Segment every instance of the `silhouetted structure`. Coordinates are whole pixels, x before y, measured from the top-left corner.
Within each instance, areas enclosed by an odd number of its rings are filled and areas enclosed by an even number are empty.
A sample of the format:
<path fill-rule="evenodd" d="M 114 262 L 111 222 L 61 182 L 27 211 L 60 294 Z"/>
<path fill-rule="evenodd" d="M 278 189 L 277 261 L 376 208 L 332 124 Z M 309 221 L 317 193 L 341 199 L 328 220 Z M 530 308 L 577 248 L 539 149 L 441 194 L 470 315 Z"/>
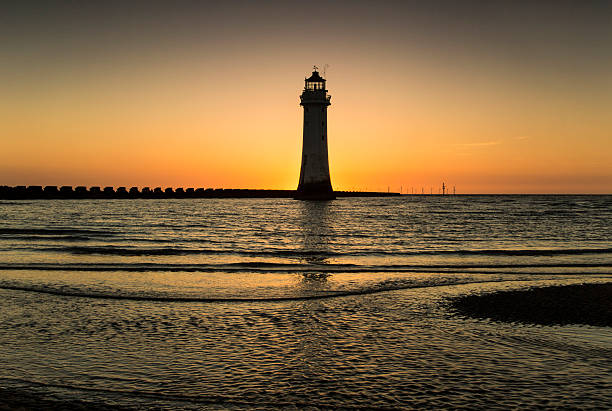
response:
<path fill-rule="evenodd" d="M 124 187 L 118 187 L 115 191 L 114 187 L 105 187 L 103 191 L 97 186 L 92 187 L 88 190 L 85 186 L 80 186 L 73 190 L 71 186 L 63 186 L 59 189 L 55 186 L 27 186 L 17 186 L 13 187 L 5 186 L 0 186 L 0 200 L 13 199 L 17 200 L 24 199 L 142 199 L 191 198 L 298 198 L 298 193 L 294 190 L 237 189 L 190 188 L 186 190 L 178 187 L 175 191 L 168 187 L 165 191 L 158 187 L 153 191 L 148 187 L 143 187 L 140 192 L 137 187 L 132 187 L 128 190 Z M 376 197 L 399 196 L 399 193 L 364 192 L 352 192 L 338 191 L 333 194 L 337 197 Z"/>
<path fill-rule="evenodd" d="M 45 186 L 43 190 L 44 194 L 48 196 L 52 196 L 58 193 L 58 188 L 55 186 Z"/>
<path fill-rule="evenodd" d="M 327 135 L 327 108 L 330 104 L 331 96 L 327 95 L 326 80 L 321 77 L 316 67 L 311 76 L 305 80 L 305 86 L 300 98 L 300 105 L 304 107 L 303 144 L 301 168 L 299 182 L 295 198 L 303 200 L 327 200 L 336 198 L 332 188 L 329 170 Z"/>
<path fill-rule="evenodd" d="M 327 95 L 326 80 L 320 76 L 316 67 L 311 76 L 305 80 L 305 86 L 300 98 L 300 104 L 304 109 L 303 140 L 302 160 L 298 190 L 283 190 L 200 188 L 189 187 L 185 190 L 181 187 L 174 189 L 169 187 L 164 190 L 160 187 L 143 187 L 140 192 L 137 187 L 132 187 L 128 190 L 124 187 L 115 188 L 108 186 L 101 190 L 100 186 L 92 186 L 89 190 L 84 186 L 78 186 L 75 190 L 70 186 L 47 186 L 43 188 L 39 186 L 0 186 L 0 200 L 9 199 L 152 199 L 175 198 L 293 198 L 303 200 L 329 200 L 338 197 L 376 197 L 399 196 L 401 193 L 383 192 L 333 191 L 329 171 L 327 137 L 327 108 L 330 104 L 331 96 Z"/>
<path fill-rule="evenodd" d="M 42 186 L 28 186 L 27 189 L 28 195 L 36 196 L 37 195 L 42 195 L 43 191 Z"/>
<path fill-rule="evenodd" d="M 71 197 L 73 193 L 73 189 L 72 186 L 61 186 L 59 191 L 63 198 L 64 197 Z"/>
<path fill-rule="evenodd" d="M 121 198 L 127 198 L 129 195 L 127 190 L 126 187 L 118 187 L 116 190 L 116 195 Z"/>

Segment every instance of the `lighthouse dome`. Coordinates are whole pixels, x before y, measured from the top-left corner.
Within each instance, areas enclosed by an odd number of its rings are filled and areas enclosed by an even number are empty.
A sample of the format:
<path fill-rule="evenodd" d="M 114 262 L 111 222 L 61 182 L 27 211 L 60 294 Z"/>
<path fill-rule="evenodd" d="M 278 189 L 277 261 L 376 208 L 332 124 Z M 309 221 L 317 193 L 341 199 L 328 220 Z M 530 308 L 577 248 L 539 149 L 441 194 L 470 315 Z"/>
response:
<path fill-rule="evenodd" d="M 326 81 L 320 75 L 318 71 L 315 70 L 310 77 L 305 80 L 308 82 L 317 82 Z"/>

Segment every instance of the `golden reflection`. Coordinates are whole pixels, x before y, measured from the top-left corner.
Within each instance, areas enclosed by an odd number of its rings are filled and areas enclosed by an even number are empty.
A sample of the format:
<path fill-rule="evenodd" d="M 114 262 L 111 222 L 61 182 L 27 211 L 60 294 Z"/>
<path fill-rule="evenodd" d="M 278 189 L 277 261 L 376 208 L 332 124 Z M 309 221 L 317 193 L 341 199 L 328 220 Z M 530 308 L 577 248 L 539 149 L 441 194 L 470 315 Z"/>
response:
<path fill-rule="evenodd" d="M 331 327 L 325 317 L 327 306 L 325 300 L 306 300 L 301 303 L 299 310 L 308 313 L 303 322 L 298 325 L 300 335 L 298 352 L 297 356 L 302 377 L 307 380 L 314 380 L 325 374 L 329 364 L 327 360 L 331 346 L 330 341 L 339 332 Z M 299 210 L 298 219 L 302 237 L 302 263 L 319 266 L 329 264 L 334 234 L 332 223 L 334 218 L 333 201 L 303 201 L 298 204 Z M 331 274 L 325 271 L 308 271 L 300 274 L 301 278 L 298 286 L 304 295 L 323 294 L 332 287 Z"/>
<path fill-rule="evenodd" d="M 299 203 L 299 224 L 302 234 L 302 261 L 310 265 L 324 265 L 329 263 L 329 256 L 331 255 L 330 240 L 333 236 L 333 230 L 330 223 L 332 217 L 331 202 L 325 201 L 304 201 Z M 302 278 L 300 284 L 305 290 L 313 291 L 325 287 L 330 274 L 326 272 L 315 272 L 309 271 L 301 274 Z"/>

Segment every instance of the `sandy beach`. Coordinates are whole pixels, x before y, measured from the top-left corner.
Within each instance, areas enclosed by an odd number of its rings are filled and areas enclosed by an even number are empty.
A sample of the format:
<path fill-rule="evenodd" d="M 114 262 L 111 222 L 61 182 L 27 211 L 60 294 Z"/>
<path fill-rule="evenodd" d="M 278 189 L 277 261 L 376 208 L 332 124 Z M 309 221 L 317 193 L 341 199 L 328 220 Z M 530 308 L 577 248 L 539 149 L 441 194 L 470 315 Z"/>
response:
<path fill-rule="evenodd" d="M 307 203 L 284 199 L 239 199 L 109 200 L 0 202 L 0 211 L 9 223 L 0 228 L 0 410 L 79 409 L 382 409 L 607 409 L 612 401 L 610 386 L 612 335 L 610 305 L 612 290 L 612 196 L 433 196 L 420 198 L 342 199 L 327 203 Z"/>
<path fill-rule="evenodd" d="M 612 327 L 612 282 L 601 284 L 589 284 L 545 287 L 516 291 L 502 291 L 489 294 L 463 296 L 451 300 L 450 306 L 463 315 L 479 318 L 488 318 L 496 321 L 517 322 L 545 325 L 557 325 L 578 324 L 607 327 Z"/>

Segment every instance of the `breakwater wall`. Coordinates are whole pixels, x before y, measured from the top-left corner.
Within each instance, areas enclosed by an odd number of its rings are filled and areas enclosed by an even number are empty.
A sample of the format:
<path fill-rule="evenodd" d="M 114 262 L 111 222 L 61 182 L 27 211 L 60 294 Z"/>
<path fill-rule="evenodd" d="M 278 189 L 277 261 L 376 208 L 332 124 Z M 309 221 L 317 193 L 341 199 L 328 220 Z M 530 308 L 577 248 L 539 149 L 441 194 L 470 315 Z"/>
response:
<path fill-rule="evenodd" d="M 180 188 L 145 187 L 141 189 L 137 187 L 105 187 L 63 186 L 0 186 L 0 199 L 165 199 L 188 198 L 294 198 L 297 191 L 291 190 L 246 189 Z M 335 191 L 336 197 L 376 197 L 399 196 L 399 193 L 369 192 Z"/>

